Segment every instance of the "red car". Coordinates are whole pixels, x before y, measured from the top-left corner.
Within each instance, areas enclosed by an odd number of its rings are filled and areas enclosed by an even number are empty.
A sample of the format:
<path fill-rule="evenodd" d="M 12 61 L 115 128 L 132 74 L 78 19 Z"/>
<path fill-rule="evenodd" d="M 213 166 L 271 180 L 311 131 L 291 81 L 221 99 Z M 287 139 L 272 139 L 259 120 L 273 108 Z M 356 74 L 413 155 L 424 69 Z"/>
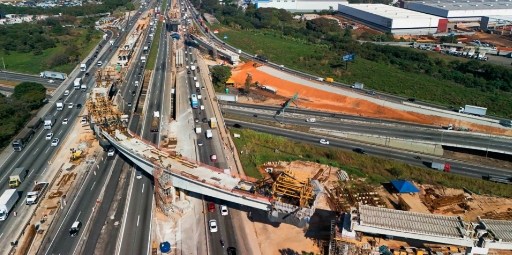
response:
<path fill-rule="evenodd" d="M 210 158 L 212 162 L 216 162 L 217 160 L 217 155 L 216 154 L 212 154 L 210 157 Z"/>
<path fill-rule="evenodd" d="M 208 208 L 209 212 L 214 212 L 215 210 L 215 204 L 212 202 L 208 202 Z"/>

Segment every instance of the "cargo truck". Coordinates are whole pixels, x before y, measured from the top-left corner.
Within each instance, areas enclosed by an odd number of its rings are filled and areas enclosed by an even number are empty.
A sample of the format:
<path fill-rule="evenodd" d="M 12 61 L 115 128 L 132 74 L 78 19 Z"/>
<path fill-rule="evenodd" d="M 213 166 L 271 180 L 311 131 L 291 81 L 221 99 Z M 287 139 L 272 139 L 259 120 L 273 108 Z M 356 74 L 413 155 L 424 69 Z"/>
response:
<path fill-rule="evenodd" d="M 46 115 L 44 122 L 44 129 L 47 130 L 52 128 L 53 124 L 54 124 L 56 119 L 55 118 L 52 114 L 47 114 L 49 115 Z"/>
<path fill-rule="evenodd" d="M 74 89 L 76 90 L 80 89 L 81 85 L 81 78 L 76 78 L 74 81 Z"/>
<path fill-rule="evenodd" d="M 437 170 L 441 171 L 450 172 L 450 165 L 446 163 L 441 163 L 433 161 L 431 163 L 431 168 Z"/>
<path fill-rule="evenodd" d="M 0 221 L 5 221 L 9 214 L 16 204 L 19 199 L 19 194 L 16 189 L 7 189 L 0 197 Z"/>
<path fill-rule="evenodd" d="M 487 108 L 475 106 L 469 105 L 465 105 L 465 107 L 460 107 L 459 109 L 459 113 L 472 114 L 472 115 L 481 116 L 485 116 Z"/>
<path fill-rule="evenodd" d="M 82 83 L 81 86 L 81 91 L 84 92 L 87 90 L 87 85 L 84 83 Z"/>
<path fill-rule="evenodd" d="M 159 111 L 154 111 L 152 121 L 150 132 L 158 132 L 159 130 L 159 117 L 160 119 Z"/>
<path fill-rule="evenodd" d="M 29 205 L 36 204 L 40 196 L 43 194 L 49 183 L 47 182 L 38 182 L 31 191 L 27 193 L 26 198 L 26 205 Z"/>
<path fill-rule="evenodd" d="M 9 183 L 8 183 L 10 188 L 15 188 L 19 186 L 25 179 L 28 173 L 28 169 L 26 169 L 23 167 L 19 167 L 14 169 L 9 178 Z"/>
<path fill-rule="evenodd" d="M 325 81 L 330 83 L 334 82 L 333 78 L 331 78 L 327 77 L 326 79 L 325 77 Z"/>
<path fill-rule="evenodd" d="M 205 133 L 206 139 L 210 140 L 208 139 L 212 139 L 213 135 L 212 136 L 212 132 L 209 128 L 208 131 L 207 129 Z"/>
<path fill-rule="evenodd" d="M 201 126 L 196 126 L 195 129 L 196 134 L 200 134 L 202 131 L 202 130 Z"/>
<path fill-rule="evenodd" d="M 218 124 L 216 119 L 217 118 L 214 117 L 210 118 L 210 126 L 212 129 L 217 128 L 218 125 L 216 124 Z"/>
<path fill-rule="evenodd" d="M 200 86 L 199 82 L 195 82 L 195 87 L 197 88 L 201 87 Z"/>
<path fill-rule="evenodd" d="M 356 83 L 352 86 L 350 87 L 352 88 L 359 89 L 363 89 L 364 85 L 363 83 Z"/>
<path fill-rule="evenodd" d="M 12 145 L 14 151 L 22 151 L 28 144 L 31 139 L 35 133 L 36 132 L 32 129 L 26 128 L 22 130 L 17 137 L 13 140 Z"/>
<path fill-rule="evenodd" d="M 67 78 L 67 75 L 64 73 L 55 72 L 51 71 L 43 71 L 45 72 L 41 72 L 40 75 L 41 78 L 51 79 L 55 79 L 64 80 Z"/>
<path fill-rule="evenodd" d="M 238 99 L 238 95 L 228 94 L 216 94 L 216 97 L 218 101 L 235 102 L 237 102 Z"/>
<path fill-rule="evenodd" d="M 61 101 L 63 100 L 60 100 L 56 102 L 56 107 L 57 111 L 62 111 L 64 106 L 63 102 Z"/>
<path fill-rule="evenodd" d="M 272 93 L 275 94 L 277 93 L 277 89 L 274 88 L 269 86 L 262 86 L 262 89 Z"/>
<path fill-rule="evenodd" d="M 41 118 L 39 117 L 34 117 L 27 125 L 27 127 L 31 129 L 36 130 L 40 127 L 42 122 L 43 122 Z"/>

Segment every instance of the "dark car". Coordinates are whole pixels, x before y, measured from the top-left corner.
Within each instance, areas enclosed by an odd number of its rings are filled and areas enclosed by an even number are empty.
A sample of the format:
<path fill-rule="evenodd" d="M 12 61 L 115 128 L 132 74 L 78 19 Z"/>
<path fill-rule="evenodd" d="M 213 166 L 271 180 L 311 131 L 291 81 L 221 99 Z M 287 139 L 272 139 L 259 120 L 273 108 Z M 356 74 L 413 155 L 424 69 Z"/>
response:
<path fill-rule="evenodd" d="M 237 128 L 241 128 L 243 127 L 239 124 L 234 124 L 233 127 Z"/>
<path fill-rule="evenodd" d="M 82 108 L 82 104 L 77 104 L 76 107 L 76 109 L 81 109 Z"/>
<path fill-rule="evenodd" d="M 236 255 L 237 253 L 237 249 L 234 247 L 228 247 L 227 250 L 227 254 L 230 255 Z"/>
<path fill-rule="evenodd" d="M 366 154 L 366 153 L 363 149 L 359 148 L 356 148 L 352 151 L 362 154 Z"/>
<path fill-rule="evenodd" d="M 215 210 L 215 204 L 212 202 L 208 202 L 208 208 L 209 212 L 214 212 Z"/>
<path fill-rule="evenodd" d="M 86 71 L 85 76 L 88 77 L 89 75 L 88 71 L 87 73 Z"/>
<path fill-rule="evenodd" d="M 208 122 L 207 118 L 203 118 L 202 121 L 203 123 L 207 123 Z"/>
<path fill-rule="evenodd" d="M 200 91 L 200 89 L 198 88 L 196 88 L 196 92 L 199 93 Z"/>
<path fill-rule="evenodd" d="M 77 221 L 75 221 L 71 227 L 69 231 L 69 235 L 72 237 L 76 236 L 76 234 L 77 236 L 80 230 L 82 225 L 81 222 Z"/>
<path fill-rule="evenodd" d="M 415 98 L 408 98 L 408 101 L 413 102 L 417 101 L 416 100 Z"/>
<path fill-rule="evenodd" d="M 190 74 L 191 73 L 190 69 L 188 72 L 187 70 L 187 74 Z"/>
<path fill-rule="evenodd" d="M 371 95 L 375 95 L 377 94 L 373 91 L 368 91 L 367 94 Z"/>

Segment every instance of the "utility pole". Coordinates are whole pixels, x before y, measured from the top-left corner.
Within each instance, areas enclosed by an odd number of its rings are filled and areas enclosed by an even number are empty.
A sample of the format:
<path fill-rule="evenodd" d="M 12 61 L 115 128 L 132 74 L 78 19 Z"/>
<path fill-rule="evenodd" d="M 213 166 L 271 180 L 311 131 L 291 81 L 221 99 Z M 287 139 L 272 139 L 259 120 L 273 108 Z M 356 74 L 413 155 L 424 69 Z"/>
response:
<path fill-rule="evenodd" d="M 6 69 L 4 59 L 2 56 L 3 67 L 4 71 Z"/>

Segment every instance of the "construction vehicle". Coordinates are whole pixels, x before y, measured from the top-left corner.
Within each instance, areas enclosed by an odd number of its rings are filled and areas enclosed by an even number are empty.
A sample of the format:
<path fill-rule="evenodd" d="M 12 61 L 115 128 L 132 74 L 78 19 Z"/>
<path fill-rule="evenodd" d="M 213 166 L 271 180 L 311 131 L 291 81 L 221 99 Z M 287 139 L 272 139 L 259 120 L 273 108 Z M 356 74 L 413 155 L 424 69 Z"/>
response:
<path fill-rule="evenodd" d="M 26 205 L 29 205 L 36 204 L 39 198 L 44 192 L 49 183 L 47 182 L 38 182 L 31 191 L 27 193 L 26 198 Z"/>
<path fill-rule="evenodd" d="M 326 79 L 325 77 L 325 81 L 330 83 L 334 82 L 334 79 L 332 78 L 327 77 Z"/>
<path fill-rule="evenodd" d="M 21 184 L 25 179 L 28 173 L 28 169 L 26 169 L 23 167 L 19 167 L 14 169 L 9 178 L 9 187 L 11 188 L 15 188 L 21 185 Z"/>
<path fill-rule="evenodd" d="M 4 192 L 0 198 L 0 221 L 5 221 L 8 216 L 8 215 L 15 205 L 19 199 L 19 194 L 16 189 L 9 189 Z"/>
<path fill-rule="evenodd" d="M 159 120 L 160 116 L 159 111 L 154 111 L 152 121 L 150 132 L 158 132 L 159 130 Z"/>
<path fill-rule="evenodd" d="M 83 153 L 83 151 L 78 149 L 71 148 L 71 150 L 70 148 L 71 154 L 70 161 L 75 161 L 81 158 Z"/>
<path fill-rule="evenodd" d="M 217 118 L 214 117 L 210 118 L 210 127 L 213 129 L 217 127 L 218 125 L 216 124 L 218 124 L 216 119 Z"/>

